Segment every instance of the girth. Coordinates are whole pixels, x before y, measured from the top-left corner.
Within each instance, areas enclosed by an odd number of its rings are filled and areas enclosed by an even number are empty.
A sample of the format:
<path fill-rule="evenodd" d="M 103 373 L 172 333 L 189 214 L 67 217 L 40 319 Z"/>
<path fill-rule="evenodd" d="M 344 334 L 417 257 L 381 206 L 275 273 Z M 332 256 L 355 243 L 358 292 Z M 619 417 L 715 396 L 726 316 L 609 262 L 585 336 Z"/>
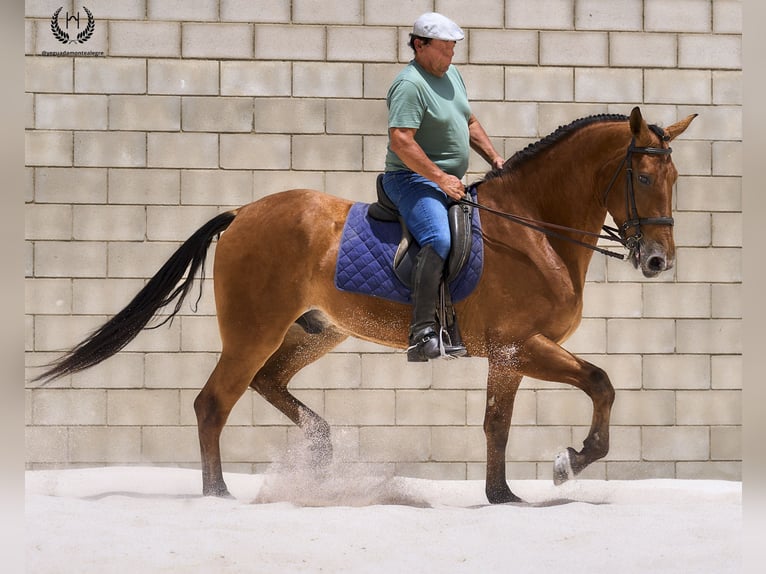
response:
<path fill-rule="evenodd" d="M 377 195 L 377 201 L 369 206 L 368 215 L 374 219 L 381 221 L 400 222 L 402 230 L 402 237 L 394 256 L 392 264 L 397 277 L 406 287 L 411 287 L 412 273 L 420 246 L 415 240 L 406 225 L 397 207 L 386 194 L 382 184 L 384 174 L 379 174 L 376 181 Z M 473 213 L 473 207 L 467 204 L 455 203 L 448 208 L 448 216 L 451 239 L 451 248 L 445 268 L 446 282 L 449 283 L 455 279 L 469 258 L 472 238 L 471 229 L 471 221 Z"/>

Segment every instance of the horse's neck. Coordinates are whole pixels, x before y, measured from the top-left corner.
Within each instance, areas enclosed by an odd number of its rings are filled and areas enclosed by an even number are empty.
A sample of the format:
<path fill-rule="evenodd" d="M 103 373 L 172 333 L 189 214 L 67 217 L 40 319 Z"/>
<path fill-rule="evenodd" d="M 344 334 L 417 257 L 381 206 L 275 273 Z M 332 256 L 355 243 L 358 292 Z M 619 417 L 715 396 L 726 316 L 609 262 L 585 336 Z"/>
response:
<path fill-rule="evenodd" d="M 532 218 L 541 221 L 593 233 L 599 232 L 607 216 L 602 197 L 618 164 L 625 135 L 612 129 L 610 133 L 603 129 L 602 134 L 590 129 L 590 133 L 577 133 L 523 163 L 515 170 L 496 181 L 490 180 L 491 185 L 487 192 L 500 210 Z M 586 248 L 562 241 L 551 240 L 557 254 L 568 268 L 575 282 L 582 281 L 593 252 Z M 595 244 L 595 239 L 564 232 L 566 235 Z"/>
<path fill-rule="evenodd" d="M 547 150 L 520 168 L 521 177 L 535 188 L 526 199 L 552 221 L 590 231 L 597 231 L 603 223 L 606 216 L 606 209 L 603 203 L 603 196 L 611 178 L 624 155 L 627 136 L 607 126 L 593 126 L 573 135 L 568 139 Z"/>

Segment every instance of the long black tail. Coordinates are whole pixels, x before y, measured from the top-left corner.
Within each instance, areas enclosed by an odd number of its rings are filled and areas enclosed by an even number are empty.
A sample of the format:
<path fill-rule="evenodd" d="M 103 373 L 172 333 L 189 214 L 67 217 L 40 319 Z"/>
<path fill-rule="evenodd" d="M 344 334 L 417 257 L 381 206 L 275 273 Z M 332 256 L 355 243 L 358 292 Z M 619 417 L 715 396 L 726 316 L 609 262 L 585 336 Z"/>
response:
<path fill-rule="evenodd" d="M 198 271 L 204 272 L 204 265 L 209 247 L 215 237 L 229 226 L 235 217 L 235 211 L 229 211 L 221 214 L 210 220 L 185 241 L 124 309 L 59 359 L 48 365 L 48 369 L 33 380 L 49 382 L 57 378 L 84 370 L 97 364 L 116 354 L 135 338 L 146 326 L 158 310 L 177 299 L 173 312 L 160 323 L 150 328 L 155 328 L 170 321 L 180 310 L 184 299 L 190 290 Z"/>

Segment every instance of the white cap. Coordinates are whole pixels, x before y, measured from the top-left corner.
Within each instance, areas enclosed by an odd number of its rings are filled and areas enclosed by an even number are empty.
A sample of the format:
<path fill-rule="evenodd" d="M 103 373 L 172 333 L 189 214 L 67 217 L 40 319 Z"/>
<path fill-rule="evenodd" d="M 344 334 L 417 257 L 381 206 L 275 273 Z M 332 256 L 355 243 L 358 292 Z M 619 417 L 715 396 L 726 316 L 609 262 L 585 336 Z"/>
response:
<path fill-rule="evenodd" d="M 430 12 L 422 15 L 415 21 L 411 35 L 425 38 L 429 38 L 450 41 L 458 41 L 464 39 L 464 34 L 462 29 L 454 22 L 448 18 L 438 13 Z"/>

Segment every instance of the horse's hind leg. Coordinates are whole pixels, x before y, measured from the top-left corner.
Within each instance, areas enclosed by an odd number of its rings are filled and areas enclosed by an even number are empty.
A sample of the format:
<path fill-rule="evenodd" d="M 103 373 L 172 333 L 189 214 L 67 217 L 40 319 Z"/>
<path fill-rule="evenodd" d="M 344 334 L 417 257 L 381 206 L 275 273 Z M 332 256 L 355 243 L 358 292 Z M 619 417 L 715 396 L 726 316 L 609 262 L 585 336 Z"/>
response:
<path fill-rule="evenodd" d="M 216 366 L 205 385 L 195 400 L 194 407 L 197 418 L 202 468 L 203 496 L 230 496 L 222 474 L 220 447 L 220 435 L 233 406 L 246 390 L 255 373 L 260 365 L 254 355 L 234 355 L 224 350 Z"/>
<path fill-rule="evenodd" d="M 570 447 L 556 458 L 554 465 L 554 482 L 559 485 L 578 473 L 594 461 L 607 455 L 609 448 L 609 427 L 611 408 L 615 398 L 614 389 L 606 373 L 598 367 L 578 358 L 547 338 L 538 335 L 525 342 L 523 356 L 525 374 L 542 380 L 565 383 L 578 387 L 590 397 L 593 403 L 593 412 L 590 430 L 583 443 L 583 449 L 579 452 Z"/>
<path fill-rule="evenodd" d="M 318 312 L 309 312 L 290 328 L 281 346 L 258 372 L 251 383 L 251 387 L 302 429 L 309 442 L 312 455 L 312 464 L 320 466 L 329 463 L 332 456 L 332 448 L 329 425 L 324 419 L 292 395 L 287 388 L 289 382 L 296 373 L 307 365 L 317 360 L 346 339 L 347 335 L 323 320 Z"/>
<path fill-rule="evenodd" d="M 330 457 L 331 450 L 328 425 L 324 420 L 290 394 L 286 389 L 288 381 L 302 367 L 312 362 L 340 343 L 347 336 L 331 326 L 312 336 L 296 325 L 292 325 L 279 346 L 274 352 L 241 349 L 237 354 L 224 350 L 213 372 L 193 404 L 197 416 L 202 465 L 203 494 L 207 496 L 230 496 L 222 474 L 220 447 L 220 435 L 233 406 L 250 385 L 303 429 L 309 437 L 315 450 Z M 270 356 L 264 363 L 263 356 Z"/>

